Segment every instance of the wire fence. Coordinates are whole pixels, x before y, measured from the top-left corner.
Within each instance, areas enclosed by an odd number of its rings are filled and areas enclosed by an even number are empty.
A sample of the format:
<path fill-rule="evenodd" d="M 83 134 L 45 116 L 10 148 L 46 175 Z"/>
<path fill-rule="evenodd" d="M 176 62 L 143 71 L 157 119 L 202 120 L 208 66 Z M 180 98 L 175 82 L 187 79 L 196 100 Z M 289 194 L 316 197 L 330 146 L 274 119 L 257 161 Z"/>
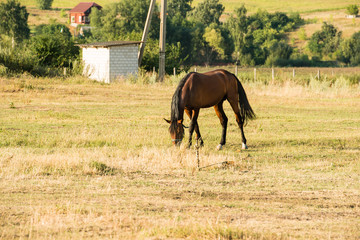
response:
<path fill-rule="evenodd" d="M 226 65 L 222 66 L 194 66 L 190 68 L 189 72 L 197 72 L 202 73 L 217 69 L 224 69 L 236 75 L 241 81 L 257 81 L 267 83 L 272 82 L 276 83 L 277 82 L 293 81 L 300 84 L 308 84 L 311 79 L 316 79 L 322 81 L 334 81 L 340 77 L 345 78 L 351 84 L 360 84 L 360 67 L 327 68 L 311 67 L 290 67 L 276 68 L 254 67 L 240 67 L 232 65 Z M 174 67 L 172 76 L 177 77 L 179 72 Z M 154 66 L 152 73 L 154 78 L 156 78 L 156 70 Z"/>
<path fill-rule="evenodd" d="M 265 68 L 261 67 L 255 68 L 246 67 L 241 67 L 230 65 L 225 66 L 213 67 L 194 66 L 189 71 L 201 72 L 205 72 L 220 68 L 227 70 L 235 74 L 239 79 L 247 81 L 263 81 L 263 82 L 292 80 L 298 82 L 302 82 L 306 83 L 309 79 L 313 78 L 321 80 L 328 80 L 335 79 L 341 77 L 350 78 L 352 83 L 360 83 L 360 67 L 332 68 L 301 67 L 295 68 L 290 67 L 286 68 Z"/>

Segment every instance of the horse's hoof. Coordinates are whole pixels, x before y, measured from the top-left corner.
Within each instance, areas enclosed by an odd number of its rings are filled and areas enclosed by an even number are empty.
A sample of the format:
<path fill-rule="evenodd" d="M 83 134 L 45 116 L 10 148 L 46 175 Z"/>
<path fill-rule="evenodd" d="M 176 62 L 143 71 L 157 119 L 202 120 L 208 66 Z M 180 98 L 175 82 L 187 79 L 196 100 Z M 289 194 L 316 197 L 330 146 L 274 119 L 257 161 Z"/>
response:
<path fill-rule="evenodd" d="M 217 149 L 218 151 L 223 149 L 223 145 L 221 144 L 220 144 L 216 147 L 216 151 Z"/>
<path fill-rule="evenodd" d="M 242 149 L 248 149 L 247 145 L 244 143 L 242 143 Z"/>
<path fill-rule="evenodd" d="M 203 147 L 204 145 L 204 143 L 201 137 L 198 139 L 197 140 L 197 144 L 199 147 Z"/>

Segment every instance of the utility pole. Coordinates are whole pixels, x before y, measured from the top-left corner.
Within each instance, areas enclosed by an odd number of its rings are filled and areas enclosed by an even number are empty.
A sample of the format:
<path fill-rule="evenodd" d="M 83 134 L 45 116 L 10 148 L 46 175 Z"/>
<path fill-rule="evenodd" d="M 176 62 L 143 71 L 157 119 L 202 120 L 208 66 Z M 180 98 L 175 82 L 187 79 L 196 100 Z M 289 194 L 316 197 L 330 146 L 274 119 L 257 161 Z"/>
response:
<path fill-rule="evenodd" d="M 145 24 L 143 33 L 141 42 L 140 47 L 138 54 L 138 66 L 140 67 L 141 65 L 143 54 L 146 42 L 147 36 L 149 32 L 151 21 L 155 4 L 155 0 L 151 0 L 147 16 L 146 22 Z"/>
<path fill-rule="evenodd" d="M 167 4 L 167 0 L 161 0 L 161 4 L 160 21 L 160 30 L 159 49 L 159 80 L 161 83 L 164 79 L 165 75 L 165 53 L 166 33 L 166 20 Z"/>

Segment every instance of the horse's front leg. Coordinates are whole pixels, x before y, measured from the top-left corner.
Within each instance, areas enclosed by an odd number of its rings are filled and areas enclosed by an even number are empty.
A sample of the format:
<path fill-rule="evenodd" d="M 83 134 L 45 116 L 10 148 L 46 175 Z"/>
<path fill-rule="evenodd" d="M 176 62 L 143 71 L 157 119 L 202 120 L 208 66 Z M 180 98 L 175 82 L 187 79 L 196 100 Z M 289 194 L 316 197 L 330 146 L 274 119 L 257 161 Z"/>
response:
<path fill-rule="evenodd" d="M 189 111 L 188 109 L 186 112 L 189 116 L 191 119 L 190 125 L 189 128 L 189 132 L 188 149 L 192 144 L 192 135 L 195 129 L 197 135 L 197 139 L 200 139 L 200 145 L 204 144 L 201 138 L 199 129 L 198 125 L 197 120 L 199 113 L 199 109 L 196 109 L 188 113 Z"/>
<path fill-rule="evenodd" d="M 196 139 L 198 142 L 200 147 L 203 147 L 204 145 L 204 143 L 199 130 L 198 123 L 196 123 L 195 130 L 197 137 L 196 135 Z"/>

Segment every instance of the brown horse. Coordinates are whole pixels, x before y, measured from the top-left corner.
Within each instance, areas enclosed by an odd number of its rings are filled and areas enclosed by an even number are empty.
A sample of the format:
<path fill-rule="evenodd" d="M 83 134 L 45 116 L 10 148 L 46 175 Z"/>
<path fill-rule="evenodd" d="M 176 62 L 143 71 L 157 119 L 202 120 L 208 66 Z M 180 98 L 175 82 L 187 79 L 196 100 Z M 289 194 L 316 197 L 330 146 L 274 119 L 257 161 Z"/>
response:
<path fill-rule="evenodd" d="M 242 148 L 245 149 L 247 148 L 243 127 L 249 119 L 253 119 L 256 117 L 249 103 L 244 89 L 236 76 L 225 70 L 220 69 L 201 74 L 194 72 L 187 74 L 180 82 L 172 98 L 171 109 L 171 120 L 166 120 L 170 125 L 169 131 L 174 145 L 180 145 L 184 135 L 183 116 L 185 112 L 191 120 L 189 128 L 189 138 L 188 147 L 190 147 L 192 142 L 192 136 L 194 129 L 196 133 L 196 139 L 200 141 L 200 145 L 204 145 L 201 137 L 197 121 L 200 108 L 207 108 L 213 106 L 222 126 L 222 135 L 220 143 L 217 148 L 220 151 L 226 142 L 226 132 L 228 119 L 223 109 L 223 101 L 228 100 L 235 114 L 238 125 L 241 131 L 242 139 Z"/>

